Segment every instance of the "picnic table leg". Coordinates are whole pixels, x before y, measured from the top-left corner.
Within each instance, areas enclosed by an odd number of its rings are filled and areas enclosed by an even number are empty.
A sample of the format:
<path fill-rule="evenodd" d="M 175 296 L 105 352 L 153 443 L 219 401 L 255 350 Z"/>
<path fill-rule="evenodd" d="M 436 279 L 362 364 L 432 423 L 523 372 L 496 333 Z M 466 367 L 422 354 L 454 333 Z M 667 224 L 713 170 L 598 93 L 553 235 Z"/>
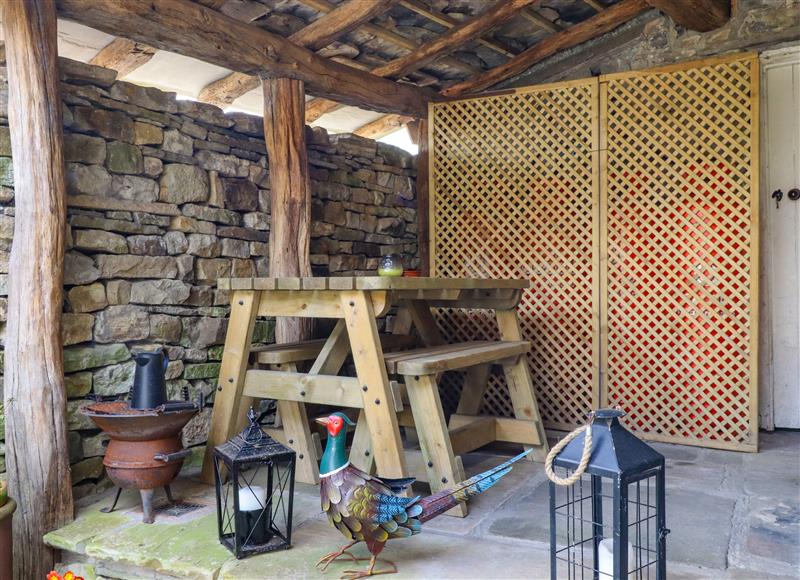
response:
<path fill-rule="evenodd" d="M 364 412 L 372 439 L 372 454 L 375 460 L 378 474 L 390 478 L 407 477 L 407 470 L 405 457 L 396 414 L 393 402 L 393 395 L 386 370 L 372 302 L 367 292 L 361 291 L 343 291 L 340 296 L 357 376 L 362 388 L 362 395 L 364 403 Z"/>
<path fill-rule="evenodd" d="M 454 456 L 449 433 L 442 408 L 436 378 L 432 375 L 405 376 L 406 385 L 416 428 L 432 492 L 434 493 L 444 488 L 453 486 L 464 479 L 463 469 Z M 467 516 L 468 510 L 466 503 L 461 503 L 447 512 L 448 515 L 463 517 Z"/>
<path fill-rule="evenodd" d="M 315 484 L 319 483 L 319 467 L 315 444 L 310 429 L 305 407 L 303 403 L 278 399 L 277 404 L 278 412 L 282 419 L 286 442 L 297 453 L 296 470 L 296 480 L 304 483 Z M 281 365 L 270 365 L 275 370 L 283 370 L 291 372 L 297 372 L 297 366 L 294 362 Z"/>
<path fill-rule="evenodd" d="M 245 411 L 252 400 L 242 394 L 251 346 L 253 331 L 259 304 L 260 292 L 249 290 L 233 291 L 231 302 L 231 312 L 227 330 L 211 423 L 202 472 L 202 479 L 211 485 L 214 481 L 213 448 L 234 436 L 243 426 L 246 418 Z"/>
<path fill-rule="evenodd" d="M 519 356 L 514 363 L 503 365 L 504 372 L 516 418 L 533 422 L 540 440 L 540 445 L 534 447 L 534 452 L 528 457 L 532 460 L 544 461 L 548 452 L 548 445 L 541 418 L 539 413 L 535 390 L 528 365 L 527 357 Z M 516 310 L 496 310 L 496 317 L 501 339 L 512 341 L 524 340 Z"/>

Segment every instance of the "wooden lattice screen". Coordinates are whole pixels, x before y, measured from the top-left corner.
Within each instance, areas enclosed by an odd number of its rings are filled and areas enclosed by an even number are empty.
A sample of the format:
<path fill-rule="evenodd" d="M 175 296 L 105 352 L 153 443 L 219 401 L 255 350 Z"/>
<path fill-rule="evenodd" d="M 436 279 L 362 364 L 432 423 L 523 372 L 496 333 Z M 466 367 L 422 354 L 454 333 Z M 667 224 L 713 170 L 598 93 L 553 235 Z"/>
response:
<path fill-rule="evenodd" d="M 452 277 L 496 277 L 533 279 L 535 286 L 524 293 L 519 312 L 525 336 L 534 343 L 529 364 L 539 393 L 540 411 L 548 426 L 566 428 L 582 422 L 596 402 L 598 318 L 596 288 L 597 221 L 595 217 L 599 192 L 596 173 L 598 100 L 596 80 L 588 80 L 518 91 L 508 94 L 432 105 L 432 173 L 433 275 Z M 443 331 L 453 341 L 496 337 L 492 319 L 477 311 L 448 311 L 439 318 Z M 493 413 L 511 415 L 511 407 L 499 376 L 493 376 L 483 404 Z M 445 399 L 457 394 L 452 384 L 442 392 Z"/>
<path fill-rule="evenodd" d="M 605 382 L 604 394 L 611 405 L 621 404 L 628 412 L 627 426 L 651 439 L 732 448 L 755 447 L 757 434 L 755 389 L 756 365 L 757 195 L 758 62 L 755 57 L 676 67 L 663 71 L 601 78 L 601 106 L 604 110 L 601 142 L 606 145 L 607 169 L 602 179 L 605 216 L 602 225 L 607 255 L 602 308 Z"/>
<path fill-rule="evenodd" d="M 548 427 L 566 429 L 583 423 L 589 410 L 603 404 L 621 404 L 628 412 L 627 425 L 645 438 L 727 448 L 754 449 L 757 430 L 755 405 L 757 228 L 757 66 L 755 56 L 747 55 L 667 68 L 536 87 L 431 106 L 431 264 L 433 276 L 528 277 L 535 286 L 524 294 L 520 312 L 526 338 L 533 342 L 530 366 L 538 392 L 540 409 Z M 496 337 L 493 323 L 479 311 L 442 311 L 438 321 L 450 341 Z M 510 415 L 512 409 L 498 377 L 493 377 L 483 405 L 490 413 Z M 445 402 L 457 396 L 457 382 L 451 378 L 442 393 Z"/>

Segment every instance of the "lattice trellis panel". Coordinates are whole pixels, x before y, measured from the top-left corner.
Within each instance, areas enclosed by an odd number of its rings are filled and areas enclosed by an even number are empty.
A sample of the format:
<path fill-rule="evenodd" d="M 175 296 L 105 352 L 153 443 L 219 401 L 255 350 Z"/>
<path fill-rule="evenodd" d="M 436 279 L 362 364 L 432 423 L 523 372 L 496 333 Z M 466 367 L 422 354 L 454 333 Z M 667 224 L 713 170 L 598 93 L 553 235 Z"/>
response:
<path fill-rule="evenodd" d="M 435 104 L 432 108 L 431 186 L 433 275 L 448 277 L 530 278 L 536 286 L 525 292 L 519 310 L 525 337 L 533 343 L 530 364 L 542 414 L 548 427 L 570 428 L 581 423 L 596 402 L 598 314 L 597 309 L 597 256 L 599 187 L 597 171 L 598 107 L 597 80 L 591 79 L 501 95 Z M 497 330 L 492 319 L 482 312 L 461 310 L 443 312 L 438 320 L 449 341 L 496 338 Z M 495 414 L 511 415 L 511 406 L 501 377 L 494 376 L 483 405 Z M 452 383 L 442 390 L 444 400 L 452 402 L 457 394 Z"/>
<path fill-rule="evenodd" d="M 601 99 L 604 110 L 603 143 L 607 144 L 607 166 L 603 194 L 606 218 L 603 233 L 608 255 L 603 294 L 605 372 L 608 402 L 628 411 L 627 426 L 646 438 L 708 446 L 746 449 L 755 447 L 757 431 L 755 401 L 756 328 L 757 216 L 757 64 L 753 57 L 653 73 L 612 76 L 601 79 Z"/>

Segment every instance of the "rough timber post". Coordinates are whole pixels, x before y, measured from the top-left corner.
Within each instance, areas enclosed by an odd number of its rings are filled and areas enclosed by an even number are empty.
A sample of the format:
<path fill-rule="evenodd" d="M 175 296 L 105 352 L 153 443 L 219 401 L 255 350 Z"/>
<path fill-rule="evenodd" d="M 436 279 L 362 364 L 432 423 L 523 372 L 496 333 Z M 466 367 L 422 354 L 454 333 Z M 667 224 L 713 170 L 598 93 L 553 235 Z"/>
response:
<path fill-rule="evenodd" d="M 20 505 L 14 519 L 14 578 L 44 578 L 55 562 L 55 553 L 43 544 L 42 535 L 72 520 L 73 510 L 67 443 L 66 406 L 61 335 L 62 292 L 66 205 L 62 140 L 62 119 L 56 39 L 56 13 L 53 0 L 5 0 L 0 7 L 2 17 L 9 82 L 9 118 L 15 189 L 15 232 L 10 260 L 8 318 L 5 352 L 6 457 L 8 469 L 10 493 Z"/>
<path fill-rule="evenodd" d="M 269 246 L 270 262 L 270 276 L 275 277 L 311 276 L 309 249 L 311 217 L 311 197 L 305 134 L 305 108 L 304 83 L 298 80 L 283 78 L 262 80 L 264 99 L 264 132 L 269 161 L 269 171 L 271 187 L 271 217 Z M 311 329 L 310 319 L 291 318 L 279 318 L 276 323 L 276 342 L 292 342 L 309 338 Z"/>

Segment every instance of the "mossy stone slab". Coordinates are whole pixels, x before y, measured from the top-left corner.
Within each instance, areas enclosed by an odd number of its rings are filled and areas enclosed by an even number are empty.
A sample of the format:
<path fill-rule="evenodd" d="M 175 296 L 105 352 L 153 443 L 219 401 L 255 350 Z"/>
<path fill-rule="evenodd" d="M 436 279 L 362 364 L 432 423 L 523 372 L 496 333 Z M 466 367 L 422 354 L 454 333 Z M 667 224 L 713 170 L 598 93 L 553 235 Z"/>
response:
<path fill-rule="evenodd" d="M 108 514 L 99 512 L 100 504 L 95 508 L 80 512 L 73 522 L 59 529 L 49 532 L 43 538 L 46 544 L 57 549 L 83 554 L 86 542 L 98 536 L 103 537 L 113 536 L 116 530 L 129 522 L 130 518 L 121 512 Z"/>

